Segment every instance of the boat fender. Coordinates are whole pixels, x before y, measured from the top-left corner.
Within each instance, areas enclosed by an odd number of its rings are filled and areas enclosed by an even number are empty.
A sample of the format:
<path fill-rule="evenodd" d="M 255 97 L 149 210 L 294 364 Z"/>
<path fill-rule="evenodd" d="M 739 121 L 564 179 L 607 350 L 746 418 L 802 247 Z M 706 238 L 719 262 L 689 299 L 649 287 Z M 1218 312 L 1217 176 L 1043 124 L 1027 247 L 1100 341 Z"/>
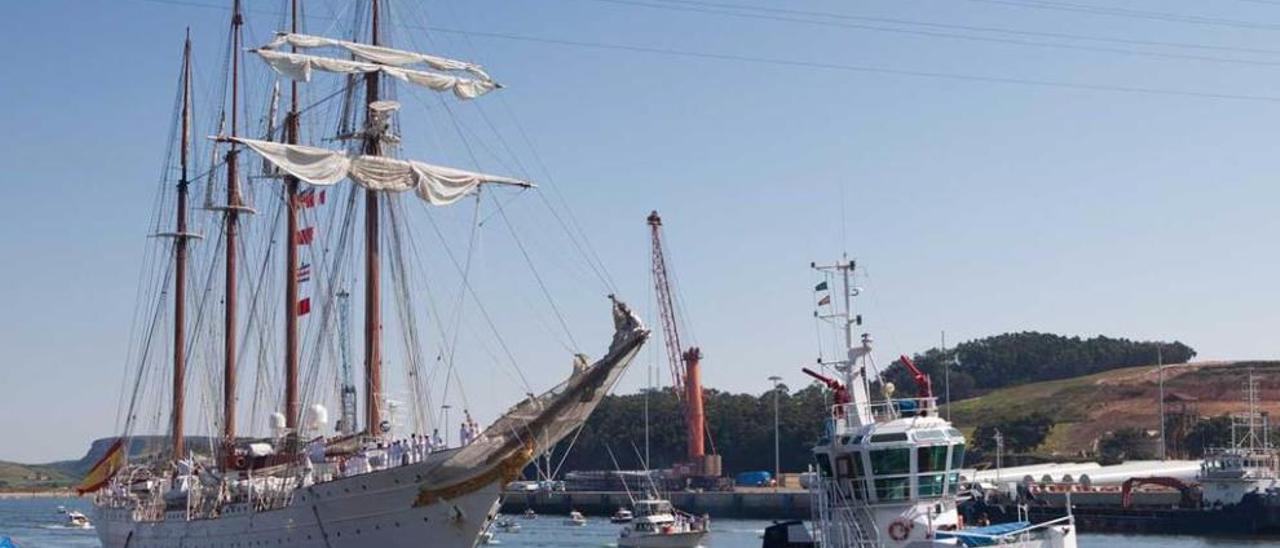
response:
<path fill-rule="evenodd" d="M 912 523 L 900 518 L 891 523 L 888 528 L 888 532 L 891 538 L 896 541 L 902 541 L 907 539 L 912 528 Z"/>

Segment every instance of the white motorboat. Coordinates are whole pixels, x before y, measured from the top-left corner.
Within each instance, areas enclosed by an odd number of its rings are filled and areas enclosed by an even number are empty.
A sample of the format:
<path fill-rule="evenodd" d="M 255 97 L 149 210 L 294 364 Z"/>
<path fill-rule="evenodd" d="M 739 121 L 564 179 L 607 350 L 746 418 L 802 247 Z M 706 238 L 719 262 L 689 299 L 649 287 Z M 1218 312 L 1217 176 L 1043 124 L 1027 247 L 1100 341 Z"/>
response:
<path fill-rule="evenodd" d="M 537 519 L 537 514 L 532 508 L 528 508 L 522 515 L 523 519 L 530 520 Z"/>
<path fill-rule="evenodd" d="M 693 548 L 699 546 L 709 531 L 709 518 L 693 516 L 675 509 L 669 501 L 655 498 L 634 501 L 635 515 L 632 523 L 620 531 L 617 546 L 625 548 Z"/>
<path fill-rule="evenodd" d="M 585 526 L 587 522 L 586 518 L 579 512 L 575 510 L 570 512 L 568 516 L 564 521 L 564 524 L 570 526 Z"/>
<path fill-rule="evenodd" d="M 610 518 L 611 523 L 619 524 L 630 523 L 634 518 L 634 514 L 629 509 L 623 508 L 619 508 Z"/>
<path fill-rule="evenodd" d="M 93 527 L 88 517 L 82 513 L 74 510 L 65 511 L 67 518 L 66 524 L 70 527 L 86 529 L 89 529 Z"/>

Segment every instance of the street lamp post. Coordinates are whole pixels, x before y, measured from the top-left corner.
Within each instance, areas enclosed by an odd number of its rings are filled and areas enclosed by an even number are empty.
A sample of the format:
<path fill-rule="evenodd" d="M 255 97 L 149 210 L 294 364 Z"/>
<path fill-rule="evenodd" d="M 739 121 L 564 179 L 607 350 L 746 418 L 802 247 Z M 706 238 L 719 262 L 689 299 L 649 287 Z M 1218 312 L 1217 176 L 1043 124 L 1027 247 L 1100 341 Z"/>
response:
<path fill-rule="evenodd" d="M 783 378 L 776 376 L 771 376 L 767 378 L 773 383 L 774 400 L 775 460 L 774 490 L 777 490 L 780 479 L 780 446 L 779 423 L 779 405 L 778 401 L 779 395 L 779 384 Z"/>

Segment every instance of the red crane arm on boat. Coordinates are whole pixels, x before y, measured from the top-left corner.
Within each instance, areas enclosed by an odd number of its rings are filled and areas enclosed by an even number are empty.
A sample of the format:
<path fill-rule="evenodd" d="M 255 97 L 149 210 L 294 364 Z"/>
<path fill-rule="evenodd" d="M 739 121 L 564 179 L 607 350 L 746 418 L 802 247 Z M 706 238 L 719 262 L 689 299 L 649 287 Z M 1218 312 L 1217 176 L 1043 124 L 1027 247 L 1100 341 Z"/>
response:
<path fill-rule="evenodd" d="M 918 388 L 918 397 L 925 398 L 932 398 L 932 390 L 930 377 L 924 373 L 914 364 L 912 360 L 905 355 L 901 355 L 900 360 L 909 370 Z"/>
<path fill-rule="evenodd" d="M 823 383 L 834 392 L 834 397 L 836 405 L 842 405 L 850 403 L 850 398 L 847 390 L 843 383 L 835 379 L 823 375 L 806 367 L 801 370 L 812 377 Z"/>

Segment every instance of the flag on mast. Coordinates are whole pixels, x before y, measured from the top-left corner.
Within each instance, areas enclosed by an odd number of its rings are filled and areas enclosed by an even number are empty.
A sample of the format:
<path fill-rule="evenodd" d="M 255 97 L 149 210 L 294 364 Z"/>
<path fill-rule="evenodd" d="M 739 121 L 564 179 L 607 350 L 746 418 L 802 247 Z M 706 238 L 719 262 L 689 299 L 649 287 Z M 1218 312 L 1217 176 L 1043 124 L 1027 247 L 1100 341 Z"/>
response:
<path fill-rule="evenodd" d="M 311 308 L 311 302 L 309 296 L 300 300 L 297 304 L 297 314 L 300 316 L 306 315 L 310 312 Z"/>
<path fill-rule="evenodd" d="M 820 306 L 828 305 L 831 303 L 831 299 L 830 295 L 826 295 L 819 300 L 817 304 Z"/>
<path fill-rule="evenodd" d="M 295 242 L 299 245 L 310 245 L 314 238 L 314 227 L 306 227 L 297 231 Z"/>
<path fill-rule="evenodd" d="M 105 485 L 125 464 L 125 456 L 123 438 L 118 438 L 93 466 L 76 488 L 77 494 L 82 495 L 96 491 Z"/>
<path fill-rule="evenodd" d="M 304 263 L 299 266 L 297 273 L 297 280 L 299 283 L 308 282 L 310 278 L 311 274 L 311 265 L 308 263 Z"/>
<path fill-rule="evenodd" d="M 317 191 L 315 188 L 307 188 L 296 194 L 296 203 L 299 208 L 312 208 L 318 205 L 323 205 L 326 200 L 326 194 L 324 190 Z"/>

